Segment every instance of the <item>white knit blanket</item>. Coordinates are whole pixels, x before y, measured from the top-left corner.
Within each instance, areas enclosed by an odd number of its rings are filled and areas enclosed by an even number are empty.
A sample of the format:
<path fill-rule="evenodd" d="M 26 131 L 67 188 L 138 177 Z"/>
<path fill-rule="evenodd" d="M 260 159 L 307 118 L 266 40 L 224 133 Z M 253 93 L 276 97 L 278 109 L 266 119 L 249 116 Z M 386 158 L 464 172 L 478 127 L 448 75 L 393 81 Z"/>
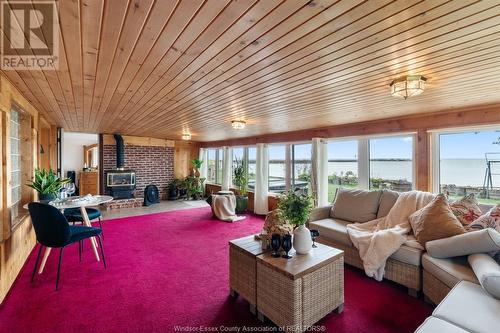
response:
<path fill-rule="evenodd" d="M 245 216 L 237 216 L 235 212 L 236 203 L 236 199 L 234 195 L 212 195 L 212 208 L 214 215 L 218 218 L 223 221 L 230 222 L 234 222 L 239 221 L 245 219 Z"/>
<path fill-rule="evenodd" d="M 403 245 L 407 240 L 407 235 L 411 230 L 411 226 L 409 222 L 409 216 L 416 211 L 426 205 L 434 198 L 433 194 L 427 192 L 411 191 L 400 194 L 396 202 L 386 217 L 377 219 L 364 223 L 358 223 L 347 225 L 347 231 L 351 240 L 355 247 L 359 250 L 359 254 L 363 262 L 365 273 L 379 281 L 383 279 L 387 259 Z"/>

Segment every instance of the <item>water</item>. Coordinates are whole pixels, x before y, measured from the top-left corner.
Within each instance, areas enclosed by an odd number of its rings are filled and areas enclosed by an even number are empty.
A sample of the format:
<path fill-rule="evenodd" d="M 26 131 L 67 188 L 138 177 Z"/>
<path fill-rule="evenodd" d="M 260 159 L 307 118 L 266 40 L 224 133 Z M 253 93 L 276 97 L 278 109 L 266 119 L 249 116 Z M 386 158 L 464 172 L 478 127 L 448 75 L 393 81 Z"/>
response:
<path fill-rule="evenodd" d="M 440 172 L 441 176 L 441 184 L 454 184 L 458 186 L 483 186 L 486 164 L 484 159 L 442 159 Z M 370 177 L 394 180 L 405 179 L 411 182 L 413 179 L 413 161 L 372 161 L 370 164 Z M 328 175 L 345 173 L 351 171 L 358 176 L 358 171 L 357 162 L 348 161 L 344 162 L 337 162 L 329 162 L 328 169 Z M 278 164 L 270 163 L 269 175 L 272 177 L 284 177 L 284 164 Z M 492 166 L 493 172 L 499 175 L 493 175 L 493 186 L 497 187 L 500 186 L 500 163 Z M 297 165 L 295 170 L 302 170 L 303 166 Z"/>

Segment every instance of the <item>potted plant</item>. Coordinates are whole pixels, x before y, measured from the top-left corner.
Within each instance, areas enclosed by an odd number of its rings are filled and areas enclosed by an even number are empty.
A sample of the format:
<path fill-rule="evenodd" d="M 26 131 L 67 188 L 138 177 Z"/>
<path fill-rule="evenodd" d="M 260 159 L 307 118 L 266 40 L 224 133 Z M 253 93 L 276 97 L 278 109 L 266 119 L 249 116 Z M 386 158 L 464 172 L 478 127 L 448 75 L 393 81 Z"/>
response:
<path fill-rule="evenodd" d="M 181 181 L 182 180 L 176 179 L 175 179 L 171 181 L 168 188 L 169 190 L 168 195 L 168 199 L 170 200 L 174 200 L 178 199 L 179 195 L 179 185 Z"/>
<path fill-rule="evenodd" d="M 63 186 L 65 184 L 70 182 L 69 178 L 62 179 L 57 176 L 52 169 L 46 170 L 37 168 L 35 171 L 35 176 L 33 181 L 29 181 L 26 185 L 34 189 L 38 192 L 38 197 L 41 202 L 48 202 L 57 198 L 57 194 Z"/>
<path fill-rule="evenodd" d="M 278 202 L 278 208 L 283 219 L 284 219 L 296 227 L 293 232 L 293 246 L 298 254 L 306 254 L 312 249 L 312 238 L 309 229 L 305 227 L 305 223 L 308 221 L 313 205 L 313 200 L 312 196 L 302 194 L 298 194 L 292 191 L 288 191 L 280 196 Z"/>
<path fill-rule="evenodd" d="M 200 173 L 199 169 L 200 169 L 203 163 L 203 160 L 198 159 L 197 159 L 190 160 L 194 170 L 194 176 L 198 178 L 199 176 L 200 178 Z"/>
<path fill-rule="evenodd" d="M 248 183 L 248 179 L 246 173 L 246 163 L 242 160 L 237 159 L 236 164 L 233 169 L 233 181 L 234 185 L 236 185 L 238 192 L 236 196 L 236 204 L 235 213 L 243 213 L 247 210 L 248 204 L 247 187 Z"/>

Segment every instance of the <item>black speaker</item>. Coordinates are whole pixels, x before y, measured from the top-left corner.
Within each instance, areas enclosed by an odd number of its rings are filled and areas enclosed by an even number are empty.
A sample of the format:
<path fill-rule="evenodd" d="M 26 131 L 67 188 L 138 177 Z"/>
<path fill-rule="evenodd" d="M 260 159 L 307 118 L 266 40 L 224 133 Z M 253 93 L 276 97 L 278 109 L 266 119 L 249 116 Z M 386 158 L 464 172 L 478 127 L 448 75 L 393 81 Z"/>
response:
<path fill-rule="evenodd" d="M 153 185 L 149 185 L 145 187 L 144 194 L 144 201 L 143 206 L 149 206 L 156 203 L 159 203 L 159 191 L 157 186 Z"/>

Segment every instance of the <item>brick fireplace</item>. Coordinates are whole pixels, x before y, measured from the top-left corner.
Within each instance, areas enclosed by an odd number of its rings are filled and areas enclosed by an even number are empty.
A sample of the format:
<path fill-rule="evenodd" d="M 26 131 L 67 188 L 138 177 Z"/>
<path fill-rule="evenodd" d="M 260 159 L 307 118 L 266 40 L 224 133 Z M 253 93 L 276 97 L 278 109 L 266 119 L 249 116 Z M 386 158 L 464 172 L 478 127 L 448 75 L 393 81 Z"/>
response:
<path fill-rule="evenodd" d="M 174 179 L 174 148 L 170 147 L 152 146 L 140 146 L 125 144 L 124 153 L 124 162 L 125 168 L 136 171 L 136 188 L 134 194 L 136 198 L 144 196 L 144 190 L 147 185 L 153 184 L 159 187 L 160 199 L 166 199 L 168 191 L 167 185 Z M 102 160 L 104 174 L 115 169 L 117 164 L 116 161 L 116 145 L 104 144 L 102 151 Z"/>

